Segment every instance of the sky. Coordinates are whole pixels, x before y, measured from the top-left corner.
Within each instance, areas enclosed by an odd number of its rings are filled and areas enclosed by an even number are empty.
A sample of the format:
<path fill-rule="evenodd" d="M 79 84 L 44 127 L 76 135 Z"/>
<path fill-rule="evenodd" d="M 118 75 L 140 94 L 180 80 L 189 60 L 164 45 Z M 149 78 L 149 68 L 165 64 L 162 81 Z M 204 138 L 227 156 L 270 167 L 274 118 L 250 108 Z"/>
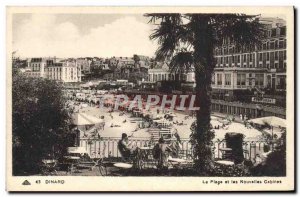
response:
<path fill-rule="evenodd" d="M 54 56 L 63 58 L 70 57 L 103 57 L 122 56 L 131 57 L 135 54 L 153 57 L 158 46 L 156 42 L 149 39 L 149 35 L 153 32 L 154 26 L 148 23 L 149 19 L 143 15 L 131 14 L 42 14 L 25 14 L 19 13 L 13 15 L 13 51 L 16 51 L 16 55 L 20 57 L 45 57 Z M 271 17 L 268 15 L 262 15 L 262 17 Z"/>
<path fill-rule="evenodd" d="M 19 57 L 45 57 L 50 56 L 63 57 L 79 57 L 96 56 L 101 57 L 124 56 L 132 56 L 136 54 L 140 55 L 153 56 L 158 46 L 155 41 L 151 41 L 149 37 L 154 27 L 147 23 L 149 19 L 141 15 L 101 14 L 14 14 L 13 19 L 13 49 Z"/>

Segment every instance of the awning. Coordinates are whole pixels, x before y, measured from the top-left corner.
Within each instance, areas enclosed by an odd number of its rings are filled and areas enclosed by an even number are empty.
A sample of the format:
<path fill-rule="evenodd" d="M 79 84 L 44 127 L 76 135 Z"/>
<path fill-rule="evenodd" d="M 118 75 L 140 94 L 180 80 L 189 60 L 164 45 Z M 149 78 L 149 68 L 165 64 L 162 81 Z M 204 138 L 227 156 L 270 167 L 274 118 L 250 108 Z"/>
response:
<path fill-rule="evenodd" d="M 251 119 L 248 121 L 255 124 L 264 125 L 268 125 L 274 127 L 282 127 L 286 128 L 286 120 L 278 117 L 272 116 L 268 116 L 270 117 L 265 117 L 253 119 Z"/>
<path fill-rule="evenodd" d="M 83 113 L 76 113 L 72 115 L 72 124 L 75 125 L 79 126 L 84 125 L 93 125 L 98 124 L 103 122 L 103 120 L 87 114 Z"/>

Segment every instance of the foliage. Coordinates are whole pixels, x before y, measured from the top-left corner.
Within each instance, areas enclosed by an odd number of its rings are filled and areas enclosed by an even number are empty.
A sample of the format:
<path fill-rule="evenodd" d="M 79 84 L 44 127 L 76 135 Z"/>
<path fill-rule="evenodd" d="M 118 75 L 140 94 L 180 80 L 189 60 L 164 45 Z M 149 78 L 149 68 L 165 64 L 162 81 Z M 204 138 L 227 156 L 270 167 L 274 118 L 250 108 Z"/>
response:
<path fill-rule="evenodd" d="M 175 81 L 171 80 L 173 81 L 161 81 L 161 87 L 159 88 L 160 92 L 171 93 L 172 93 L 172 90 L 179 90 L 181 89 L 181 85 L 180 81 Z"/>
<path fill-rule="evenodd" d="M 67 138 L 68 134 L 69 112 L 65 107 L 65 102 L 62 90 L 62 86 L 53 81 L 42 79 L 27 78 L 21 75 L 15 74 L 12 80 L 12 123 L 13 145 L 13 175 L 23 175 L 27 173 L 36 173 L 42 158 L 51 157 L 59 157 L 65 150 L 65 145 L 71 140 Z"/>
<path fill-rule="evenodd" d="M 211 166 L 208 170 L 209 172 L 212 168 L 213 162 L 213 155 L 212 151 L 213 143 L 211 140 L 202 142 L 197 139 L 198 134 L 197 133 L 197 121 L 196 121 L 192 123 L 190 130 L 191 130 L 190 141 L 193 147 L 193 153 L 196 167 L 199 172 L 203 171 L 201 166 L 198 165 L 202 165 Z M 210 129 L 209 130 L 209 131 L 204 134 L 203 137 L 204 138 L 214 138 L 214 131 Z"/>
<path fill-rule="evenodd" d="M 281 137 L 278 141 L 274 151 L 269 154 L 266 160 L 263 164 L 257 166 L 252 169 L 252 174 L 255 176 L 286 176 L 286 132 L 284 132 Z"/>
<path fill-rule="evenodd" d="M 242 164 L 240 164 L 231 166 L 219 165 L 221 164 L 217 164 L 213 167 L 215 168 L 211 171 L 210 171 L 208 175 L 211 176 L 229 177 L 238 177 L 251 176 L 249 169 L 250 168 Z"/>
<path fill-rule="evenodd" d="M 195 73 L 196 89 L 195 87 L 196 96 L 195 105 L 201 109 L 197 111 L 197 119 L 196 128 L 191 137 L 194 144 L 196 169 L 201 170 L 208 170 L 212 168 L 213 159 L 212 152 L 210 148 L 213 135 L 210 129 L 211 81 L 215 64 L 214 53 L 215 48 L 224 44 L 233 45 L 242 52 L 246 48 L 254 49 L 256 44 L 261 41 L 263 34 L 263 26 L 260 24 L 257 16 L 241 14 L 184 14 L 174 13 L 170 14 L 157 13 L 145 15 L 151 18 L 149 22 L 157 25 L 149 39 L 157 40 L 159 47 L 156 52 L 156 60 L 171 60 L 170 67 L 173 72 L 182 72 L 193 69 Z"/>

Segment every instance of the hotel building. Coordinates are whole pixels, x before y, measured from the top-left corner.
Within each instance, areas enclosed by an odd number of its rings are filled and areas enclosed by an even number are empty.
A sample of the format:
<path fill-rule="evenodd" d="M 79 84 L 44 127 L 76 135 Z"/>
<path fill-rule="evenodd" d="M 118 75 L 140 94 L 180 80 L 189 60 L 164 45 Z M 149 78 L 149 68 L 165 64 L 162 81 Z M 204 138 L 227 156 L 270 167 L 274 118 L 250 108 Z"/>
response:
<path fill-rule="evenodd" d="M 258 92 L 265 89 L 272 89 L 276 91 L 286 91 L 286 69 L 287 65 L 286 60 L 286 28 L 285 23 L 282 19 L 262 18 L 261 21 L 266 27 L 266 36 L 261 45 L 257 46 L 255 50 L 251 50 L 247 49 L 241 50 L 233 45 L 225 45 L 216 49 L 215 54 L 216 61 L 215 70 L 212 80 L 212 84 L 213 94 L 218 96 L 218 98 L 226 99 L 230 100 L 236 96 L 236 93 L 240 94 L 244 90 L 257 89 Z"/>
<path fill-rule="evenodd" d="M 277 18 L 260 18 L 261 23 L 265 25 L 266 29 L 264 38 L 261 45 L 257 46 L 255 50 L 245 49 L 242 50 L 233 45 L 225 44 L 221 47 L 216 48 L 214 54 L 216 63 L 212 79 L 212 103 L 211 107 L 213 112 L 217 112 L 229 114 L 245 114 L 249 117 L 274 116 L 285 118 L 286 88 L 286 67 L 294 65 L 287 65 L 287 57 L 286 24 L 284 20 Z M 181 80 L 193 83 L 195 78 L 193 72 L 188 72 L 187 74 L 178 76 L 170 72 L 167 65 L 163 65 L 148 70 L 148 78 L 150 83 L 156 83 L 165 80 Z"/>
<path fill-rule="evenodd" d="M 59 62 L 48 66 L 48 79 L 64 82 L 81 82 L 81 68 L 76 65 L 76 62 Z"/>
<path fill-rule="evenodd" d="M 23 74 L 28 77 L 33 77 L 40 78 L 38 77 L 64 82 L 80 82 L 81 80 L 81 67 L 77 66 L 77 62 L 75 61 L 59 61 L 55 58 L 31 58 L 28 62 L 28 66 L 26 70 Z"/>

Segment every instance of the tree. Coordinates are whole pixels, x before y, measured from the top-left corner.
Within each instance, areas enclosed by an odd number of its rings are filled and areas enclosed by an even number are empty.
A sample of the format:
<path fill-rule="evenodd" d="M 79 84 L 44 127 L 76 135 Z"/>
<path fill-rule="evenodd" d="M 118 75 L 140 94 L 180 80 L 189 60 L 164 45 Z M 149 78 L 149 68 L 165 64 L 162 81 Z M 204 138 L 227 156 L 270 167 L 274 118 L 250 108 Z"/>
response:
<path fill-rule="evenodd" d="M 223 45 L 230 44 L 234 45 L 238 50 L 242 51 L 247 48 L 252 50 L 261 41 L 263 33 L 263 28 L 257 16 L 238 14 L 159 14 L 146 14 L 146 16 L 151 18 L 149 22 L 158 26 L 150 36 L 150 38 L 158 41 L 159 47 L 156 52 L 156 60 L 170 60 L 170 68 L 172 72 L 185 72 L 193 68 L 195 73 L 196 89 L 195 87 L 196 97 L 196 104 L 201 108 L 197 112 L 197 119 L 194 126 L 196 127 L 191 137 L 192 142 L 194 146 L 195 162 L 197 170 L 204 171 L 212 169 L 213 165 L 213 160 L 211 146 L 211 142 L 214 136 L 210 129 L 210 108 L 211 102 L 210 98 L 212 74 L 215 66 L 214 52 L 215 48 Z"/>
<path fill-rule="evenodd" d="M 51 157 L 57 158 L 63 154 L 67 145 L 65 142 L 71 141 L 68 139 L 69 123 L 69 116 L 70 112 L 66 107 L 61 85 L 53 81 L 39 78 L 27 78 L 19 74 L 14 74 L 12 82 L 12 115 L 13 157 L 13 175 L 24 175 L 38 172 L 40 163 L 42 158 Z"/>

